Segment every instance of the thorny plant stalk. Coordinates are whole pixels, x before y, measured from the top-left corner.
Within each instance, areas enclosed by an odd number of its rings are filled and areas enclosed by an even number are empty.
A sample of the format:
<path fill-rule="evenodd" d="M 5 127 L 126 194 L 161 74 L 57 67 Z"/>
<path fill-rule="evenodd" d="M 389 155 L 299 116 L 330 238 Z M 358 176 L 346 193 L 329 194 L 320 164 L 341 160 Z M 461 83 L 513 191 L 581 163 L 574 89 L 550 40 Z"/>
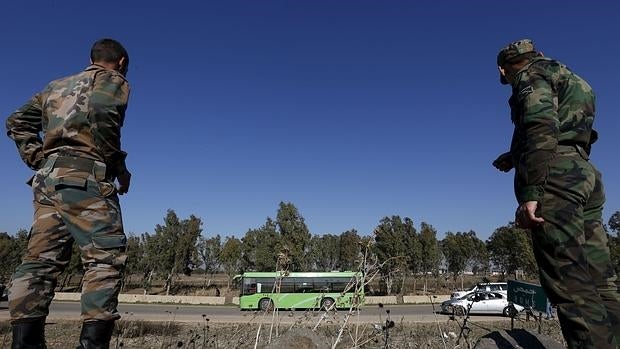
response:
<path fill-rule="evenodd" d="M 445 349 L 447 349 L 446 340 L 445 342 L 444 334 L 439 323 L 439 321 L 437 317 L 437 313 L 435 309 L 435 305 L 433 299 L 434 298 L 430 295 L 429 294 L 429 299 L 431 303 L 434 316 L 435 320 L 444 348 Z"/>
<path fill-rule="evenodd" d="M 7 344 L 7 340 L 8 334 L 10 332 L 6 332 L 3 336 L 1 343 L 0 341 L 1 347 L 5 347 L 5 344 Z"/>
<path fill-rule="evenodd" d="M 350 323 L 350 316 L 357 315 L 358 321 L 356 321 L 354 333 L 349 332 L 349 336 L 352 336 L 353 348 L 357 348 L 377 338 L 380 334 L 369 335 L 369 339 L 364 337 L 367 335 L 364 327 L 360 332 L 360 313 L 361 299 L 365 287 L 375 280 L 385 265 L 393 260 L 402 258 L 402 256 L 397 256 L 389 258 L 381 263 L 374 259 L 370 261 L 370 253 L 371 241 L 364 248 L 358 267 L 360 277 L 352 278 L 341 293 L 343 296 L 353 289 L 355 293 L 348 311 L 345 315 L 344 321 L 338 331 L 337 337 L 331 348 L 334 348 L 340 343 L 347 327 Z M 282 279 L 289 275 L 288 267 L 290 263 L 287 250 L 283 249 L 278 255 L 276 279 L 271 293 L 280 293 Z M 273 337 L 274 324 L 275 326 L 275 337 L 279 337 L 279 313 L 275 314 L 278 310 L 272 300 L 271 306 L 273 311 L 268 342 L 269 344 Z M 337 300 L 324 310 L 312 330 L 315 332 L 321 324 L 326 320 L 330 313 L 336 309 Z M 254 348 L 257 348 L 260 340 L 262 328 L 264 321 L 260 321 L 256 334 Z M 289 330 L 302 322 L 304 318 L 310 318 L 307 310 L 301 317 L 290 326 Z M 250 323 L 261 313 L 255 313 L 248 323 Z M 263 318 L 267 315 L 268 311 L 263 311 L 261 318 Z M 240 328 L 234 335 L 235 336 L 241 332 Z M 323 298 L 322 294 L 319 299 Z"/>
<path fill-rule="evenodd" d="M 175 322 L 176 315 L 176 311 L 175 312 L 165 311 L 167 312 L 173 317 L 167 321 L 165 325 L 164 332 L 164 333 L 168 334 L 170 329 L 171 325 L 171 324 Z M 172 344 L 172 340 L 173 340 L 171 336 L 166 336 L 167 340 L 163 340 L 161 346 L 162 349 L 167 347 Z M 169 339 L 170 343 L 166 343 Z M 178 310 L 178 307 L 175 309 Z"/>
<path fill-rule="evenodd" d="M 288 331 L 292 330 L 293 328 L 302 323 L 304 319 L 307 320 L 308 320 L 310 316 L 309 311 L 315 309 L 308 309 L 300 316 L 289 326 Z M 292 317 L 295 315 L 294 314 L 292 311 L 290 316 Z"/>
<path fill-rule="evenodd" d="M 390 319 L 390 314 L 388 311 L 387 316 L 387 318 L 385 323 L 384 332 L 384 349 L 388 349 L 389 347 L 389 332 L 391 320 Z"/>
<path fill-rule="evenodd" d="M 288 255 L 288 249 L 284 248 L 278 255 L 276 266 L 276 278 L 271 291 L 272 294 L 280 294 L 282 279 L 288 275 L 289 275 L 289 271 L 290 259 Z M 274 301 L 270 298 L 270 306 L 263 314 L 263 319 L 268 314 L 269 310 L 272 310 L 272 316 L 268 340 L 268 343 L 271 343 L 274 328 L 274 324 L 276 324 L 275 329 L 275 336 L 278 337 L 279 333 L 279 312 Z M 258 347 L 263 321 L 261 321 L 257 330 L 254 349 Z"/>
<path fill-rule="evenodd" d="M 207 340 L 209 326 L 207 324 L 209 320 L 206 316 L 205 314 L 202 315 L 203 319 L 203 323 L 202 330 L 203 336 L 202 334 L 203 339 L 202 344 L 202 348 L 205 348 L 208 338 Z"/>
<path fill-rule="evenodd" d="M 280 294 L 281 290 L 281 286 L 282 280 L 285 276 L 289 275 L 289 270 L 290 260 L 288 256 L 288 250 L 284 249 L 278 256 L 276 267 L 277 273 L 276 281 L 273 286 L 272 293 Z M 279 311 L 274 302 L 272 306 L 273 306 L 272 318 L 268 343 L 271 343 L 273 327 L 275 322 L 277 321 L 275 332 L 275 336 L 278 337 L 279 335 L 279 326 L 280 322 Z"/>
<path fill-rule="evenodd" d="M 127 319 L 124 318 L 117 322 L 116 328 L 118 329 L 118 333 L 116 337 L 116 341 L 115 345 L 117 349 L 124 345 L 125 335 L 129 332 L 135 327 L 138 327 L 137 331 L 140 335 L 142 332 L 142 323 L 138 322 L 134 323 L 131 318 L 134 314 L 131 311 L 130 313 L 125 313 L 129 318 Z"/>
<path fill-rule="evenodd" d="M 459 335 L 457 339 L 456 344 L 458 347 L 461 338 L 464 338 L 468 349 L 470 349 L 471 345 L 468 338 L 470 330 L 470 328 L 466 326 L 470 315 L 470 311 L 473 304 L 473 302 L 472 302 L 468 304 L 467 309 L 466 315 L 461 326 Z"/>
<path fill-rule="evenodd" d="M 363 289 L 379 274 L 381 269 L 389 262 L 395 259 L 401 258 L 400 256 L 388 258 L 380 264 L 375 260 L 370 266 L 368 262 L 368 258 L 370 247 L 370 241 L 365 247 L 363 256 L 357 268 L 362 277 L 351 280 L 345 289 L 342 293 L 343 295 L 354 287 L 356 296 L 357 295 L 361 294 Z M 337 337 L 332 346 L 333 349 L 335 349 L 340 342 L 345 329 L 347 327 L 349 318 L 356 312 L 359 320 L 360 297 L 358 295 L 351 304 L 348 312 L 345 316 L 345 320 L 343 324 L 339 329 Z M 353 341 L 354 348 L 357 348 L 361 339 L 358 335 L 359 331 L 360 321 L 356 322 L 355 337 Z M 326 310 L 313 330 L 316 330 L 320 322 L 325 318 Z M 332 307 L 335 307 L 336 302 L 333 303 Z"/>
<path fill-rule="evenodd" d="M 259 341 L 261 328 L 262 328 L 262 323 L 263 322 L 259 323 L 259 326 L 257 331 L 256 336 L 255 342 L 254 349 L 257 349 Z"/>
<path fill-rule="evenodd" d="M 365 280 L 367 260 L 368 250 L 368 246 L 366 246 L 363 257 L 358 266 L 358 271 L 361 272 L 361 278 L 358 279 L 357 277 L 351 280 L 343 292 L 343 294 L 349 291 L 351 287 L 355 287 L 355 296 L 352 301 L 348 312 L 345 316 L 345 319 L 343 324 L 339 330 L 337 338 L 332 347 L 335 348 L 340 341 L 342 334 L 348 323 L 349 319 L 354 312 L 356 312 L 358 316 L 358 321 L 356 325 L 355 332 L 355 338 L 353 338 L 354 346 L 355 348 L 357 345 L 359 329 L 359 311 L 360 295 L 366 282 Z"/>
<path fill-rule="evenodd" d="M 359 270 L 363 271 L 362 276 L 362 286 L 364 283 L 364 278 L 366 274 L 366 268 L 370 244 L 369 242 L 364 249 L 363 257 L 358 266 L 358 272 Z M 356 304 L 357 321 L 355 327 L 355 336 L 352 341 L 354 343 L 354 347 L 356 347 L 359 339 L 359 332 L 360 316 L 359 305 L 360 301 L 359 296 L 355 296 Z M 362 293 L 364 289 L 358 286 L 360 285 L 356 285 L 355 295 L 359 295 L 361 291 Z"/>

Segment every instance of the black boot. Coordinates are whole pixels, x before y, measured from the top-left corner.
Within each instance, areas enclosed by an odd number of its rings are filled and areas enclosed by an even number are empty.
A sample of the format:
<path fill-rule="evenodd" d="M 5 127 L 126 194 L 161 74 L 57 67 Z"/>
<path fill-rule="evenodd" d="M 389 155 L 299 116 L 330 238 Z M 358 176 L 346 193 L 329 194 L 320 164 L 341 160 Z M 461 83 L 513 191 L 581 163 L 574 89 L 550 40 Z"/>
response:
<path fill-rule="evenodd" d="M 82 328 L 80 336 L 80 345 L 77 349 L 109 349 L 109 345 L 114 327 L 114 321 L 93 320 L 91 321 L 86 321 L 82 324 Z"/>
<path fill-rule="evenodd" d="M 46 348 L 44 336 L 45 318 L 36 318 L 38 319 L 26 320 L 19 320 L 12 322 L 12 332 L 13 336 L 11 349 L 44 349 Z"/>

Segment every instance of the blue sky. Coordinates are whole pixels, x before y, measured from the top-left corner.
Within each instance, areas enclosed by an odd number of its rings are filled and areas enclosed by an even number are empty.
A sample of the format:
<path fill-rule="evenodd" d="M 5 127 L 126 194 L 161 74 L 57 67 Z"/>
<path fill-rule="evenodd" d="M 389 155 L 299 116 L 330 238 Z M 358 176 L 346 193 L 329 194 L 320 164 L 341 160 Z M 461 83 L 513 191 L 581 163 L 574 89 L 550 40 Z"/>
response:
<path fill-rule="evenodd" d="M 492 159 L 507 149 L 512 131 L 507 101 L 511 90 L 499 84 L 495 62 L 497 51 L 509 42 L 528 36 L 545 55 L 559 59 L 589 81 L 597 93 L 596 127 L 601 135 L 591 157 L 604 175 L 608 199 L 603 219 L 620 209 L 618 87 L 619 80 L 617 35 L 620 31 L 620 3 L 608 1 L 522 2 L 474 1 L 268 1 L 104 1 L 7 1 L 0 14 L 0 80 L 4 86 L 0 98 L 0 112 L 4 118 L 52 79 L 75 73 L 87 65 L 90 46 L 97 39 L 110 36 L 122 42 L 129 51 L 132 93 L 122 140 L 133 176 L 131 191 L 121 199 L 126 232 L 152 232 L 170 207 L 183 217 L 195 214 L 204 220 L 204 234 L 240 235 L 263 224 L 267 216 L 275 217 L 279 201 L 295 203 L 313 234 L 338 233 L 353 228 L 366 235 L 371 232 L 383 216 L 400 215 L 432 224 L 440 233 L 474 230 L 484 240 L 497 228 L 512 220 L 516 203 L 512 191 L 512 174 L 502 174 L 491 166 Z M 0 139 L 1 159 L 0 231 L 14 232 L 31 224 L 31 192 L 25 183 L 31 172 L 22 164 L 10 138 Z"/>

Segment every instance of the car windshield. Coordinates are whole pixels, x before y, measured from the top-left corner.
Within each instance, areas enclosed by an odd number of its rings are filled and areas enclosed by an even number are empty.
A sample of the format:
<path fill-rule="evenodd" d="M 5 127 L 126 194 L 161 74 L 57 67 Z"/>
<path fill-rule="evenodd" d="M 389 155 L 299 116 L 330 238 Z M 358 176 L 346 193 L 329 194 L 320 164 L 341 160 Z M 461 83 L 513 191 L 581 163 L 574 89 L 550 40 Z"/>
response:
<path fill-rule="evenodd" d="M 458 300 L 462 300 L 465 299 L 469 300 L 473 299 L 473 298 L 475 294 L 475 293 L 471 292 L 473 293 L 468 293 L 464 295 L 459 298 L 458 299 Z"/>

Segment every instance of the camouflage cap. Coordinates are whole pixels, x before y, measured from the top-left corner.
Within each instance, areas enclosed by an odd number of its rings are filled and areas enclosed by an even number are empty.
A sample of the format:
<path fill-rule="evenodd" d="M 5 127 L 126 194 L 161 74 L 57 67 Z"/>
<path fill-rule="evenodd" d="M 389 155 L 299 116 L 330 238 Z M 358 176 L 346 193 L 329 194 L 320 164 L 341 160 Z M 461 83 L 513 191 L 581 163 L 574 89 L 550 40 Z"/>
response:
<path fill-rule="evenodd" d="M 528 39 L 523 39 L 511 43 L 507 46 L 501 49 L 497 57 L 497 65 L 502 66 L 508 61 L 522 54 L 530 52 L 535 52 L 535 48 L 532 40 Z"/>

